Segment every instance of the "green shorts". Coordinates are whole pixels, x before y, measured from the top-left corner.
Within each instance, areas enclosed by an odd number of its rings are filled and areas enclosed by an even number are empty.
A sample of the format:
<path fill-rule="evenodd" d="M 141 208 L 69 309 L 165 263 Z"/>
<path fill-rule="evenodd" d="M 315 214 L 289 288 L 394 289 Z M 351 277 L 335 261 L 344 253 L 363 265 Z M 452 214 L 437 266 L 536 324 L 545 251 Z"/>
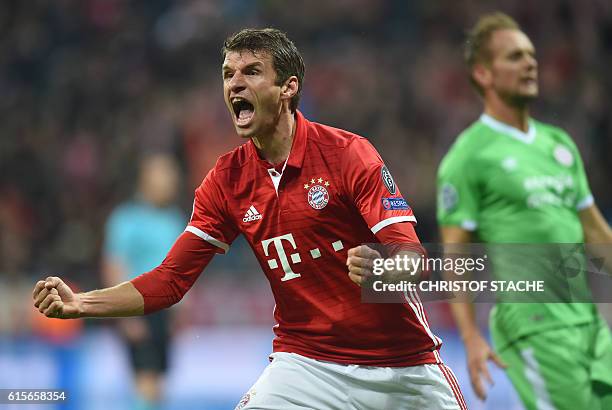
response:
<path fill-rule="evenodd" d="M 502 333 L 493 325 L 490 330 L 495 346 L 507 346 L 499 354 L 508 367 L 506 371 L 524 404 L 527 409 L 572 409 L 612 409 L 612 339 L 608 324 L 601 317 L 597 322 L 545 331 L 507 343 L 508 337 Z"/>

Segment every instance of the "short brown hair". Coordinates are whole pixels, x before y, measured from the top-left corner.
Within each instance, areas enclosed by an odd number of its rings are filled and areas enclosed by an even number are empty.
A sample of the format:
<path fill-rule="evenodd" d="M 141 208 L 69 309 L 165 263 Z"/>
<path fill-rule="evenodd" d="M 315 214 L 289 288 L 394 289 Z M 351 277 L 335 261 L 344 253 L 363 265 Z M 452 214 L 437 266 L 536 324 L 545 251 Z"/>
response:
<path fill-rule="evenodd" d="M 489 42 L 493 33 L 499 30 L 509 29 L 520 30 L 518 23 L 512 17 L 500 12 L 487 14 L 480 17 L 472 29 L 468 32 L 464 48 L 464 59 L 470 71 L 469 77 L 472 84 L 482 95 L 482 90 L 479 84 L 474 80 L 471 72 L 474 65 L 478 63 L 490 64 L 492 57 Z"/>
<path fill-rule="evenodd" d="M 227 53 L 237 51 L 248 50 L 254 53 L 263 51 L 271 54 L 273 66 L 277 74 L 276 85 L 282 84 L 290 77 L 295 75 L 298 79 L 298 91 L 292 98 L 290 104 L 290 108 L 293 113 L 297 109 L 301 92 L 305 69 L 303 58 L 294 44 L 282 31 L 272 28 L 256 29 L 248 28 L 235 33 L 225 40 L 222 50 L 222 55 L 224 59 Z"/>

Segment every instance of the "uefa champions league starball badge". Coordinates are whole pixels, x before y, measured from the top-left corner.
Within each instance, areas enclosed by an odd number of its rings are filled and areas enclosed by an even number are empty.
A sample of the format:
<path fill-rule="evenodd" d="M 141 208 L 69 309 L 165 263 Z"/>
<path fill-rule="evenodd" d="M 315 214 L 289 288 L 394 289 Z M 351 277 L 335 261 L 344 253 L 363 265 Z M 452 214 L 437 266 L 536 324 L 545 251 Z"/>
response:
<path fill-rule="evenodd" d="M 324 181 L 322 177 L 317 179 L 313 178 L 308 183 L 304 184 L 304 189 L 307 189 L 307 199 L 309 204 L 313 209 L 320 210 L 324 208 L 328 204 L 329 200 L 329 194 L 327 188 L 330 185 L 328 181 Z"/>

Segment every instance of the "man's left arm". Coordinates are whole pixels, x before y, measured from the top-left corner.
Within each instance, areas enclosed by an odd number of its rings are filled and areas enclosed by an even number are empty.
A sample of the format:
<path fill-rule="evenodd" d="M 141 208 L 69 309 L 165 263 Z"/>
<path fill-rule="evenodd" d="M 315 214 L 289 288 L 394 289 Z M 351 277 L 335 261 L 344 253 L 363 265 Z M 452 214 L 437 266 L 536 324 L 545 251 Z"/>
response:
<path fill-rule="evenodd" d="M 608 224 L 595 203 L 592 193 L 589 186 L 588 179 L 582 158 L 578 149 L 574 142 L 568 134 L 563 134 L 567 144 L 574 155 L 575 161 L 574 165 L 576 182 L 576 197 L 577 201 L 575 205 L 582 226 L 584 237 L 584 243 L 588 245 L 586 250 L 592 255 L 603 260 L 606 270 L 612 274 L 612 258 L 610 258 L 609 246 L 612 246 L 612 230 Z"/>
<path fill-rule="evenodd" d="M 579 215 L 583 230 L 585 243 L 600 244 L 612 244 L 612 230 L 596 205 L 594 204 L 580 211 L 579 210 Z"/>
<path fill-rule="evenodd" d="M 588 245 L 592 245 L 587 247 L 588 252 L 594 256 L 603 259 L 605 268 L 607 272 L 612 273 L 612 258 L 610 258 L 610 247 L 612 247 L 612 230 L 596 205 L 594 204 L 578 212 L 584 233 L 584 242 Z"/>
<path fill-rule="evenodd" d="M 372 273 L 375 259 L 382 261 L 383 257 L 410 261 L 410 266 L 414 267 L 409 277 L 395 270 L 385 270 L 385 277 L 380 279 L 389 281 L 416 280 L 421 276 L 419 260 L 424 251 L 413 226 L 416 222 L 414 215 L 377 151 L 366 139 L 357 137 L 346 148 L 343 158 L 342 168 L 343 184 L 349 197 L 353 202 L 378 242 L 384 246 L 383 255 L 366 244 L 349 249 L 347 263 L 351 280 L 360 286 Z"/>
<path fill-rule="evenodd" d="M 366 245 L 362 245 L 349 249 L 346 263 L 348 267 L 350 280 L 361 286 L 372 274 L 379 274 L 381 280 L 387 283 L 396 283 L 402 281 L 416 282 L 424 278 L 421 260 L 426 254 L 411 223 L 399 223 L 384 228 L 376 234 L 377 239 L 383 244 L 385 257 L 393 259 L 399 258 L 408 269 L 398 271 L 395 267 L 391 269 L 383 269 L 382 273 L 375 273 L 375 260 L 384 260 L 380 252 Z"/>

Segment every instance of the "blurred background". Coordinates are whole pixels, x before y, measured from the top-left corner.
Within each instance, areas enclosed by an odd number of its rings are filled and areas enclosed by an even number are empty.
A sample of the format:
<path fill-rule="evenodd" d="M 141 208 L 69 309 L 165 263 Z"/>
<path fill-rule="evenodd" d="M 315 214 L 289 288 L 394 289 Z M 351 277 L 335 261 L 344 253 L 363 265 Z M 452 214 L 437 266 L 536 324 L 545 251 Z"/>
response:
<path fill-rule="evenodd" d="M 104 285 L 102 270 L 109 216 L 118 205 L 130 200 L 138 188 L 138 164 L 145 155 L 164 153 L 179 161 L 180 184 L 174 202 L 187 222 L 194 190 L 219 156 L 242 142 L 234 134 L 221 94 L 220 49 L 224 38 L 241 28 L 273 26 L 286 31 L 305 57 L 306 71 L 301 110 L 312 120 L 353 131 L 369 138 L 380 152 L 419 219 L 417 230 L 422 242 L 436 242 L 435 205 L 435 173 L 439 161 L 457 134 L 480 115 L 480 100 L 470 87 L 462 60 L 463 35 L 481 13 L 500 9 L 517 19 L 537 47 L 541 96 L 533 107 L 533 116 L 568 130 L 581 150 L 596 201 L 608 219 L 612 218 L 611 160 L 612 144 L 612 3 L 606 0 L 525 2 L 520 0 L 489 1 L 463 0 L 446 1 L 354 0 L 318 1 L 242 0 L 148 0 L 2 0 L 0 8 L 0 388 L 67 388 L 72 399 L 61 408 L 82 409 L 131 408 L 134 391 L 128 352 L 111 320 L 63 321 L 41 318 L 31 306 L 31 291 L 35 281 L 52 273 L 64 277 L 78 289 L 87 290 Z M 273 299 L 248 246 L 239 238 L 226 257 L 217 257 L 184 300 L 171 310 L 168 368 L 163 381 L 163 409 L 231 409 L 258 376 L 271 350 Z M 457 374 L 471 409 L 509 409 L 522 408 L 503 373 L 494 372 L 496 382 L 486 403 L 477 402 L 468 383 L 462 348 L 445 304 L 429 305 L 430 322 L 446 343 L 441 353 Z M 479 317 L 484 328 L 489 307 L 480 305 Z"/>

